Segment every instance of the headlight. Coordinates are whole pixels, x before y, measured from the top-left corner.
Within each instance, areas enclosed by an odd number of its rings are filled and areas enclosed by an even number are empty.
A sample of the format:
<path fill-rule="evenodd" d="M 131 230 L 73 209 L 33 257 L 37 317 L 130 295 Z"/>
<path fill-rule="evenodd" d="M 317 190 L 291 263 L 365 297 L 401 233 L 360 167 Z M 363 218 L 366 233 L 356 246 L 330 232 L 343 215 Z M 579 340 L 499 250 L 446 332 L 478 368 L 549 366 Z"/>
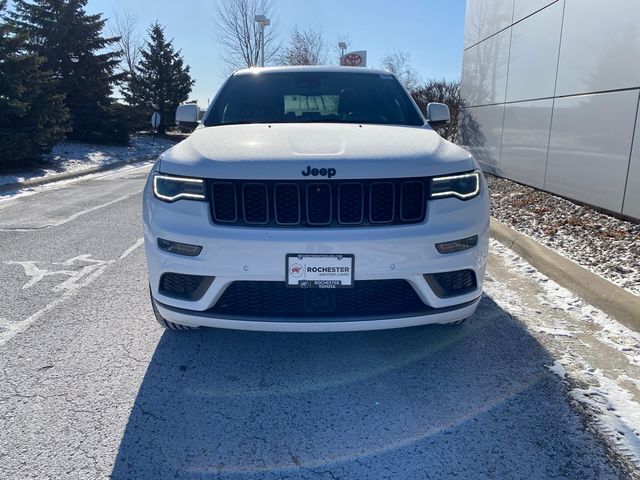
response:
<path fill-rule="evenodd" d="M 430 199 L 452 197 L 456 197 L 463 200 L 467 200 L 476 197 L 480 192 L 480 172 L 471 172 L 467 173 L 452 175 L 431 178 Z"/>
<path fill-rule="evenodd" d="M 156 174 L 153 178 L 153 192 L 156 198 L 167 202 L 171 202 L 182 199 L 199 200 L 206 200 L 205 187 L 205 183 L 202 179 L 170 176 L 160 174 Z"/>

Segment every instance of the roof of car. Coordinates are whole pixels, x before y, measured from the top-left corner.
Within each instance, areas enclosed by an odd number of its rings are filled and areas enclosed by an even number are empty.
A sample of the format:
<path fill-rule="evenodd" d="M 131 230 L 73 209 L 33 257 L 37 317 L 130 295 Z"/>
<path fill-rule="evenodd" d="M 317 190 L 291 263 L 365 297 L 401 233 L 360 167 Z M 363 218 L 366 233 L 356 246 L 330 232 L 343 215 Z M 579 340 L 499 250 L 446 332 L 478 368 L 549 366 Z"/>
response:
<path fill-rule="evenodd" d="M 234 72 L 234 75 L 241 75 L 265 73 L 305 72 L 321 72 L 344 73 L 348 72 L 353 73 L 383 74 L 390 75 L 391 73 L 385 70 L 376 69 L 365 67 L 332 66 L 314 66 L 305 65 L 303 66 L 289 66 L 267 67 L 255 67 L 243 69 Z"/>

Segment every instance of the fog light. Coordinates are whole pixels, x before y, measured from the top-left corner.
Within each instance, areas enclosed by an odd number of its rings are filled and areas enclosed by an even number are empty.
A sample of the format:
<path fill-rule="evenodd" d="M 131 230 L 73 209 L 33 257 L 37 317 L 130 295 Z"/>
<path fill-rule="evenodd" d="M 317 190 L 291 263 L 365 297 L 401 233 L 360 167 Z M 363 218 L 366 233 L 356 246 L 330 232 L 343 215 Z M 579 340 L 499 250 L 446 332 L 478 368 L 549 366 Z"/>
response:
<path fill-rule="evenodd" d="M 478 236 L 474 235 L 466 238 L 453 241 L 436 244 L 436 248 L 440 254 L 447 254 L 454 253 L 466 250 L 471 248 L 477 245 L 478 240 Z"/>
<path fill-rule="evenodd" d="M 158 238 L 157 242 L 160 249 L 172 253 L 182 255 L 195 257 L 195 256 L 199 255 L 202 250 L 201 246 L 186 244 L 179 243 L 170 241 L 160 238 Z"/>

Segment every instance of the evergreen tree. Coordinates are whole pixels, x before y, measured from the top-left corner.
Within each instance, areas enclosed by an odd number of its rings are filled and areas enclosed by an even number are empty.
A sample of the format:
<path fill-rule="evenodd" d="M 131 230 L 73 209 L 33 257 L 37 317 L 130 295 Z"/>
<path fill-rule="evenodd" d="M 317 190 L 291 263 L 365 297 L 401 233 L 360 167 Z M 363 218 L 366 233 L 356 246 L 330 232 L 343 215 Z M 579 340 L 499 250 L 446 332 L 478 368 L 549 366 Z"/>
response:
<path fill-rule="evenodd" d="M 184 62 L 180 51 L 175 51 L 172 40 L 165 40 L 164 28 L 156 22 L 149 28 L 149 37 L 141 51 L 141 58 L 127 88 L 124 93 L 128 103 L 137 106 L 149 116 L 155 110 L 161 114 L 161 123 L 158 129 L 159 133 L 164 134 L 168 125 L 173 125 L 175 118 L 175 111 L 179 104 L 187 100 L 195 82 L 191 79 L 189 66 L 184 66 Z"/>
<path fill-rule="evenodd" d="M 51 73 L 42 69 L 43 59 L 35 54 L 26 51 L 26 37 L 15 32 L 5 20 L 4 15 L 0 17 L 0 166 L 16 166 L 25 161 L 34 161 L 39 159 L 41 153 L 49 150 L 57 142 L 62 139 L 67 128 L 68 112 L 64 104 L 64 96 L 56 93 Z M 0 0 L 0 16 L 4 11 L 7 0 Z"/>
<path fill-rule="evenodd" d="M 108 50 L 118 41 L 117 37 L 106 38 L 101 35 L 106 21 L 101 14 L 88 15 L 85 10 L 87 0 L 14 0 L 15 10 L 10 15 L 11 22 L 16 30 L 28 35 L 28 45 L 31 52 L 45 58 L 42 68 L 50 70 L 57 83 L 56 90 L 65 96 L 65 103 L 71 115 L 71 130 L 68 137 L 75 140 L 96 141 L 105 141 L 114 140 L 113 136 L 123 135 L 113 121 L 112 88 L 118 77 L 115 73 L 121 52 Z M 128 141 L 128 132 L 124 133 Z"/>

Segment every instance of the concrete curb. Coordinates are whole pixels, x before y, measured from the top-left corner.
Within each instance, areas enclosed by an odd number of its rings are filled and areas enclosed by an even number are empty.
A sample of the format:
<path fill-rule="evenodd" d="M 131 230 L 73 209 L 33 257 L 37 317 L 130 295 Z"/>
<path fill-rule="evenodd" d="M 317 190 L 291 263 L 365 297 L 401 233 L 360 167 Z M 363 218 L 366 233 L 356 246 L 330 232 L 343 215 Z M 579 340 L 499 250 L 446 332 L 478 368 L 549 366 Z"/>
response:
<path fill-rule="evenodd" d="M 157 158 L 157 155 L 147 155 L 149 156 L 138 157 L 131 159 L 93 167 L 50 175 L 7 184 L 0 185 L 0 192 L 16 190 L 43 185 L 59 181 L 66 180 L 114 169 L 127 165 L 149 161 Z"/>
<path fill-rule="evenodd" d="M 516 231 L 492 218 L 490 229 L 491 236 L 527 260 L 531 265 L 556 282 L 626 326 L 640 333 L 640 297 L 634 295 L 560 255 L 549 248 Z"/>

